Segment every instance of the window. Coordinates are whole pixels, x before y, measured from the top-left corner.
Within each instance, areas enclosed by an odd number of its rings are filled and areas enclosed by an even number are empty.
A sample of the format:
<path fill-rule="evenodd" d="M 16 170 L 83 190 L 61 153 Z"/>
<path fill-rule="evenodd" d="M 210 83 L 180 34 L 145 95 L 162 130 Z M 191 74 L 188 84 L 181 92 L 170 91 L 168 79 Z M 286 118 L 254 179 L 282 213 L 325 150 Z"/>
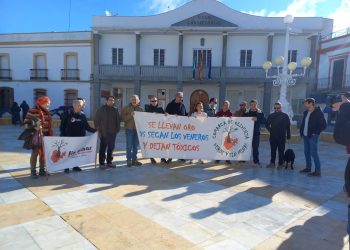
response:
<path fill-rule="evenodd" d="M 113 48 L 112 51 L 112 64 L 119 65 L 123 65 L 123 48 Z"/>
<path fill-rule="evenodd" d="M 73 100 L 76 100 L 78 97 L 78 90 L 72 89 L 67 89 L 65 90 L 64 91 L 64 105 L 67 106 L 72 106 L 73 104 Z"/>
<path fill-rule="evenodd" d="M 163 49 L 154 49 L 154 66 L 164 66 L 165 56 L 165 50 Z"/>
<path fill-rule="evenodd" d="M 11 75 L 11 71 L 9 65 L 10 65 L 9 60 L 9 54 L 0 54 L 0 79 L 6 80 L 10 80 L 12 79 Z"/>
<path fill-rule="evenodd" d="M 205 44 L 205 38 L 201 38 L 200 41 L 200 46 L 204 46 Z"/>
<path fill-rule="evenodd" d="M 241 50 L 240 53 L 240 67 L 251 67 L 252 57 L 252 50 Z"/>
<path fill-rule="evenodd" d="M 193 58 L 195 61 L 197 66 L 201 63 L 204 68 L 210 65 L 211 65 L 212 57 L 212 55 L 211 50 L 195 49 L 193 51 Z"/>
<path fill-rule="evenodd" d="M 288 63 L 292 62 L 296 62 L 297 60 L 297 50 L 288 50 Z"/>
<path fill-rule="evenodd" d="M 47 94 L 47 90 L 45 89 L 34 89 L 34 104 L 37 99 L 38 98 L 42 96 L 46 96 Z"/>
<path fill-rule="evenodd" d="M 76 52 L 66 52 L 64 55 L 64 69 L 61 70 L 61 80 L 77 80 L 81 79 L 79 77 L 78 60 L 78 56 Z"/>

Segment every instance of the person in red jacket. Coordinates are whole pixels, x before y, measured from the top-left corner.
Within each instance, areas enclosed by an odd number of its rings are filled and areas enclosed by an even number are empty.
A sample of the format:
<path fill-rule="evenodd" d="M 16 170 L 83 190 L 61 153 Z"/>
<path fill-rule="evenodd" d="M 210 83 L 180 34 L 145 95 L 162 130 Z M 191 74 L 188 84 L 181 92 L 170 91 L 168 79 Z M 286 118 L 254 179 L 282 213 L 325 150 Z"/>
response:
<path fill-rule="evenodd" d="M 216 117 L 233 117 L 233 113 L 231 112 L 229 108 L 230 108 L 230 102 L 227 100 L 226 99 L 223 103 L 222 108 L 219 112 L 216 113 Z M 231 161 L 230 160 L 226 160 L 227 165 L 228 164 L 231 164 Z M 218 163 L 221 161 L 219 160 L 214 161 L 217 163 Z"/>
<path fill-rule="evenodd" d="M 50 102 L 51 104 L 50 98 L 46 96 L 41 96 L 36 101 L 36 106 L 28 111 L 24 121 L 25 126 L 30 129 L 34 128 L 36 131 L 44 136 L 53 136 L 52 125 L 52 120 L 51 116 L 49 112 Z M 39 176 L 46 176 L 44 152 L 42 142 L 41 145 L 33 145 L 32 151 L 30 159 L 31 171 L 31 175 L 33 178 L 37 178 L 37 174 L 36 170 L 37 158 L 39 154 Z"/>

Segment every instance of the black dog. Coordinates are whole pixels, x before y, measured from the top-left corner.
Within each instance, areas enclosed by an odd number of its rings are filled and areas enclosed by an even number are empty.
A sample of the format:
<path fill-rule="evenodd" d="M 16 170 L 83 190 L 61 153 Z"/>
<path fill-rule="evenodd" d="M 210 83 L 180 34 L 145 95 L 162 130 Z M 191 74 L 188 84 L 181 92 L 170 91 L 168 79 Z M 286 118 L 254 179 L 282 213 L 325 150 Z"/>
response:
<path fill-rule="evenodd" d="M 284 161 L 286 164 L 285 169 L 289 168 L 288 167 L 288 164 L 291 163 L 291 167 L 292 171 L 294 169 L 293 166 L 295 158 L 295 154 L 293 150 L 291 149 L 287 149 L 284 154 Z"/>

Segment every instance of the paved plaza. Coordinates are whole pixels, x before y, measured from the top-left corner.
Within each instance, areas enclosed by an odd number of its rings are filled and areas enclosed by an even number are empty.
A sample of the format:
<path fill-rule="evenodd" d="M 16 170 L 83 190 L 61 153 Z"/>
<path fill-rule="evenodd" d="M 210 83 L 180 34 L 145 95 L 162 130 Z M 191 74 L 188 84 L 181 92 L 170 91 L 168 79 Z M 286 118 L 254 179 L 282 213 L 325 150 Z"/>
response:
<path fill-rule="evenodd" d="M 117 136 L 115 156 L 116 169 L 100 170 L 92 166 L 84 168 L 83 172 L 58 173 L 52 174 L 47 180 L 44 176 L 34 180 L 29 177 L 29 151 L 22 149 L 22 141 L 15 140 L 23 128 L 8 126 L 0 126 L 0 249 L 183 249 L 228 249 L 232 250 L 249 249 L 348 249 L 348 237 L 346 233 L 348 199 L 343 192 L 343 174 L 347 158 L 344 147 L 335 144 L 320 142 L 320 154 L 322 165 L 322 177 L 308 177 L 297 172 L 305 166 L 302 143 L 290 144 L 297 154 L 295 171 L 264 168 L 269 160 L 269 142 L 262 142 L 260 146 L 260 157 L 264 167 L 260 168 L 253 167 L 251 163 L 235 163 L 231 165 L 217 164 L 210 162 L 203 164 L 182 164 L 177 162 L 167 165 L 162 164 L 152 165 L 148 159 L 140 160 L 145 164 L 141 167 L 126 168 L 124 131 Z"/>

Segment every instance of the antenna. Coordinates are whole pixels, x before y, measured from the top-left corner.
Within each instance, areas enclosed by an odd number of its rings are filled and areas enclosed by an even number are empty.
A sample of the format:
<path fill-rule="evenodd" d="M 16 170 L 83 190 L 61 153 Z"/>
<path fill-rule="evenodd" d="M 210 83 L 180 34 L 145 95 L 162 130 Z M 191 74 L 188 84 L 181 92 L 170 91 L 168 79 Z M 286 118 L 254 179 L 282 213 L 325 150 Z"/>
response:
<path fill-rule="evenodd" d="M 68 32 L 70 32 L 70 28 L 71 18 L 71 0 L 69 0 L 69 19 L 68 28 Z"/>

